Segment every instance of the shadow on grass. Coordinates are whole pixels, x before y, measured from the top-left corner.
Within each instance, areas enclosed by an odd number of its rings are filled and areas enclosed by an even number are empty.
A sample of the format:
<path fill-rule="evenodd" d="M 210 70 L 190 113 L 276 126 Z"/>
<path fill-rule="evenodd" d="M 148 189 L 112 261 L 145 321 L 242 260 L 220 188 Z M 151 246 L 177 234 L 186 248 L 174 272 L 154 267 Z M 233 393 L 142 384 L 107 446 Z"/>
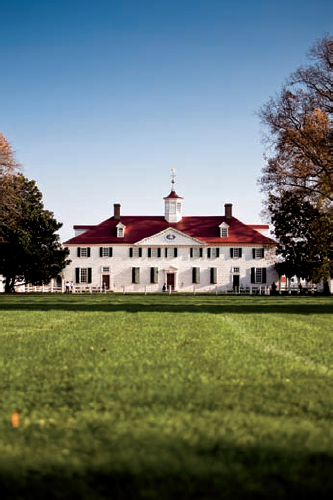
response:
<path fill-rule="evenodd" d="M 117 467 L 116 458 L 109 465 L 98 469 L 89 467 L 82 471 L 74 470 L 70 466 L 63 469 L 48 467 L 43 471 L 30 469 L 20 474 L 13 470 L 6 473 L 0 467 L 0 483 L 2 498 L 14 500 L 19 499 L 69 499 L 73 500 L 90 499 L 179 499 L 263 499 L 277 500 L 294 499 L 331 499 L 333 494 L 333 481 L 332 476 L 333 456 L 322 453 L 305 453 L 248 447 L 216 446 L 211 449 L 198 448 L 188 450 L 191 457 L 178 457 L 178 466 L 168 468 L 167 463 L 161 464 L 156 460 L 153 466 Z M 184 466 L 178 467 L 183 458 Z"/>
<path fill-rule="evenodd" d="M 298 297 L 248 296 L 215 296 L 149 295 L 82 295 L 44 295 L 11 295 L 3 296 L 0 301 L 0 310 L 5 311 L 50 311 L 91 312 L 111 313 L 120 311 L 130 313 L 146 312 L 173 313 L 179 313 L 242 314 L 299 314 L 303 315 L 320 314 L 332 314 L 333 299 L 329 298 Z"/>

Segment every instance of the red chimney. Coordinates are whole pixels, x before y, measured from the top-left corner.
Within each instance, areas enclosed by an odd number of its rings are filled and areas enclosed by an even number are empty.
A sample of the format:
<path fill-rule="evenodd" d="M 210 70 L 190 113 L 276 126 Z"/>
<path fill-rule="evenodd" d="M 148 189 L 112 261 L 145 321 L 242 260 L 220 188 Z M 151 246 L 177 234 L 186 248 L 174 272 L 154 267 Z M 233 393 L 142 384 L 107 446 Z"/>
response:
<path fill-rule="evenodd" d="M 120 214 L 121 204 L 117 203 L 115 204 L 114 205 L 114 219 L 119 220 L 120 218 Z"/>
<path fill-rule="evenodd" d="M 225 218 L 229 219 L 232 218 L 232 205 L 231 203 L 227 203 L 224 205 L 225 209 Z"/>

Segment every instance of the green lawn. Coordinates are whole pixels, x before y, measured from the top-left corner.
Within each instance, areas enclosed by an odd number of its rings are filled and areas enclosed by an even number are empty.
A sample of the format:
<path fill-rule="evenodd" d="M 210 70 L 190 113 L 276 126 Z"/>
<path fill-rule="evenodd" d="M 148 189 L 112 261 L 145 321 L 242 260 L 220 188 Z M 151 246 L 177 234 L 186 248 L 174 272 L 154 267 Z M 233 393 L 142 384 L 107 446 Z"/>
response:
<path fill-rule="evenodd" d="M 67 498 L 76 499 L 110 498 L 114 499 L 225 498 L 281 499 L 292 498 L 331 498 L 333 494 L 332 367 L 332 299 L 321 297 L 292 297 L 181 295 L 13 295 L 0 295 L 1 323 L 1 346 L 0 491 L 9 499 Z M 13 428 L 10 416 L 19 412 L 21 425 Z"/>

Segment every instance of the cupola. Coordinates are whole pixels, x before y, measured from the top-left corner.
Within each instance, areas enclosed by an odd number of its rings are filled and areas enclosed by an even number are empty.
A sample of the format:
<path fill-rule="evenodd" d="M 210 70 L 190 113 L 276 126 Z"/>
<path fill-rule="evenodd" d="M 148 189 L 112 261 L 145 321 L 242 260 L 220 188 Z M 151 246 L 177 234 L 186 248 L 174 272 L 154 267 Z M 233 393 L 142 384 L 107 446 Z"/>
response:
<path fill-rule="evenodd" d="M 171 170 L 171 191 L 168 196 L 164 197 L 165 203 L 165 220 L 170 223 L 175 223 L 179 222 L 182 218 L 182 200 L 184 199 L 176 194 L 174 185 L 175 183 L 175 173 L 176 171 L 173 167 Z"/>

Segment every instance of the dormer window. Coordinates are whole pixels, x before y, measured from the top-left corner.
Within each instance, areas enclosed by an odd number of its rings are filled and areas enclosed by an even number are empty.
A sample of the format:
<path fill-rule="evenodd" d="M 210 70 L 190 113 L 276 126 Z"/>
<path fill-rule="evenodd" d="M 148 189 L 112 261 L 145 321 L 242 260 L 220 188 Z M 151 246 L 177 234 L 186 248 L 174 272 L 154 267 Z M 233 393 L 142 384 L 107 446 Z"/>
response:
<path fill-rule="evenodd" d="M 228 232 L 229 226 L 224 222 L 219 226 L 220 230 L 220 238 L 227 238 L 228 236 Z"/>
<path fill-rule="evenodd" d="M 116 227 L 117 229 L 117 238 L 123 238 L 125 234 L 125 228 L 126 226 L 121 223 L 118 223 Z"/>

